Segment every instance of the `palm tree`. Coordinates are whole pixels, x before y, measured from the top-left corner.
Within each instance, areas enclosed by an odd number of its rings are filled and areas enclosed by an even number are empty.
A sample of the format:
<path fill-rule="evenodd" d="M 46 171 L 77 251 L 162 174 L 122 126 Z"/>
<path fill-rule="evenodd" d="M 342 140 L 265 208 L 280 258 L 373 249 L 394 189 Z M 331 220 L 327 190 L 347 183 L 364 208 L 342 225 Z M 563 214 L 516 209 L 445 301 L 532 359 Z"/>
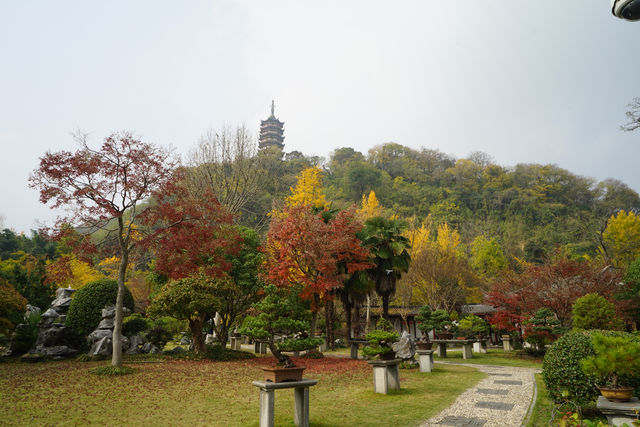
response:
<path fill-rule="evenodd" d="M 383 299 L 383 317 L 388 320 L 388 310 L 389 300 L 396 291 L 396 283 L 403 273 L 408 271 L 411 259 L 408 251 L 410 247 L 409 240 L 401 234 L 407 226 L 403 221 L 392 219 L 386 219 L 382 217 L 373 217 L 366 220 L 364 230 L 364 245 L 369 248 L 373 257 L 372 262 L 376 265 L 367 271 L 375 284 L 376 293 Z"/>

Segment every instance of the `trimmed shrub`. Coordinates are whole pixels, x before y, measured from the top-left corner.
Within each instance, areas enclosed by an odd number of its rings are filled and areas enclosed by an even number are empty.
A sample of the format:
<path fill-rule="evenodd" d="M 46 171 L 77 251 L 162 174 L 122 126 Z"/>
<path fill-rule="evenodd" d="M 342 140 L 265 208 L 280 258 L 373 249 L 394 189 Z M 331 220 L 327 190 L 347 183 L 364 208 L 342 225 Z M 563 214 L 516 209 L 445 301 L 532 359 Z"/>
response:
<path fill-rule="evenodd" d="M 80 335 L 85 337 L 95 329 L 100 322 L 102 309 L 110 305 L 115 305 L 116 301 L 118 286 L 117 281 L 110 279 L 102 279 L 89 283 L 75 293 L 66 318 L 66 324 L 71 330 Z M 129 290 L 125 286 L 124 301 L 124 306 L 133 311 L 134 307 L 134 300 Z"/>
<path fill-rule="evenodd" d="M 561 337 L 547 350 L 543 363 L 543 377 L 549 396 L 554 402 L 559 403 L 567 399 L 580 406 L 584 405 L 596 399 L 599 393 L 596 387 L 598 382 L 595 377 L 586 375 L 581 368 L 581 360 L 594 355 L 595 353 L 591 339 L 592 335 L 598 333 L 607 336 L 629 337 L 633 341 L 640 342 L 640 338 L 632 334 L 619 331 L 588 330 L 571 332 Z M 632 378 L 624 377 L 624 382 L 636 388 L 636 395 L 640 390 L 640 377 Z M 568 396 L 562 395 L 565 390 Z"/>
<path fill-rule="evenodd" d="M 123 335 L 127 336 L 136 335 L 142 332 L 147 331 L 150 327 L 149 322 L 138 313 L 134 313 L 123 320 L 123 327 L 122 331 Z"/>
<path fill-rule="evenodd" d="M 599 294 L 591 293 L 578 298 L 574 303 L 572 309 L 572 321 L 574 329 L 586 329 L 621 330 L 624 326 L 622 321 L 617 317 L 614 305 Z"/>
<path fill-rule="evenodd" d="M 159 349 L 162 350 L 168 341 L 169 341 L 173 338 L 173 334 L 167 330 L 161 327 L 156 326 L 146 333 L 146 340 L 150 342 L 154 345 Z"/>
<path fill-rule="evenodd" d="M 11 338 L 11 346 L 10 346 L 12 355 L 23 355 L 33 347 L 36 341 L 39 329 L 38 324 L 41 318 L 41 313 L 31 313 L 27 316 L 25 316 L 24 323 L 17 325 Z"/>

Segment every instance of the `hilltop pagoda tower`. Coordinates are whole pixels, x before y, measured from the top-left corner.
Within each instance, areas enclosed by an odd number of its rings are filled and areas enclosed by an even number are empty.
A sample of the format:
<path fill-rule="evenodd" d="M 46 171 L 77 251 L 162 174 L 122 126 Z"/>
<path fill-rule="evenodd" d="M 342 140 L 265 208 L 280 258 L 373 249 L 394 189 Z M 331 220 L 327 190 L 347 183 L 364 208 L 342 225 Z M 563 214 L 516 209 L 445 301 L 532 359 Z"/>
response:
<path fill-rule="evenodd" d="M 261 121 L 259 136 L 259 148 L 263 149 L 271 147 L 276 147 L 282 151 L 284 147 L 284 129 L 283 127 L 284 123 L 280 121 L 275 117 L 274 112 L 275 108 L 273 99 L 272 101 L 271 108 L 271 115 L 265 120 Z"/>

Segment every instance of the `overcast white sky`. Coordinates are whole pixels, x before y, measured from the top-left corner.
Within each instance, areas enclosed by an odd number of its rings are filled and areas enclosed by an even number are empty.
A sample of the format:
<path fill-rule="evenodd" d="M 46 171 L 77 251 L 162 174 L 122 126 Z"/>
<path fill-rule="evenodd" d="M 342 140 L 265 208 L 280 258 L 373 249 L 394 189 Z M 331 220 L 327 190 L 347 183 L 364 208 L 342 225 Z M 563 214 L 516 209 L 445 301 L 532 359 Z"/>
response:
<path fill-rule="evenodd" d="M 0 210 L 5 226 L 22 232 L 36 227 L 36 220 L 51 221 L 58 214 L 39 204 L 37 192 L 27 187 L 27 178 L 44 152 L 76 148 L 69 134 L 78 128 L 91 132 L 95 144 L 113 130 L 132 130 L 150 141 L 187 153 L 205 129 L 244 123 L 257 132 L 259 120 L 266 118 L 272 97 L 276 102 L 276 115 L 285 122 L 285 150 L 326 156 L 335 148 L 349 146 L 364 152 L 375 145 L 391 141 L 416 148 L 423 146 L 461 157 L 480 149 L 504 166 L 525 162 L 550 163 L 596 179 L 617 178 L 640 191 L 640 133 L 621 133 L 626 105 L 640 93 L 639 23 L 622 22 L 611 15 L 608 0 L 544 0 L 524 2 L 511 0 L 325 1 L 120 1 L 58 1 L 0 2 L 0 144 L 3 153 L 0 171 Z"/>

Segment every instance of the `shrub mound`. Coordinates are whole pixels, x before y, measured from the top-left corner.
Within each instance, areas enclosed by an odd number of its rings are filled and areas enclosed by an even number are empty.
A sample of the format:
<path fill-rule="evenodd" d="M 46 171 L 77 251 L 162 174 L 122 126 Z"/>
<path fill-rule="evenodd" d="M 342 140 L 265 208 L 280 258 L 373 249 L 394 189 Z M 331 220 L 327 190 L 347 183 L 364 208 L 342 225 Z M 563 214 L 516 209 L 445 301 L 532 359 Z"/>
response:
<path fill-rule="evenodd" d="M 87 284 L 76 292 L 70 305 L 66 320 L 66 325 L 77 334 L 85 337 L 95 329 L 100 322 L 102 309 L 109 305 L 115 305 L 118 286 L 116 281 L 111 279 L 101 279 Z M 129 290 L 125 286 L 124 302 L 124 306 L 133 311 L 134 307 L 134 300 Z"/>
<path fill-rule="evenodd" d="M 548 349 L 543 362 L 543 377 L 549 396 L 554 402 L 559 403 L 567 399 L 581 406 L 595 400 L 599 394 L 597 387 L 597 379 L 583 373 L 580 363 L 582 359 L 595 354 L 591 338 L 594 333 L 599 333 L 606 336 L 624 336 L 640 343 L 640 338 L 632 334 L 620 331 L 594 330 L 571 332 L 561 337 Z M 623 377 L 625 381 L 636 389 L 636 395 L 640 390 L 640 377 L 631 378 Z M 567 396 L 563 397 L 563 391 L 567 391 Z"/>
<path fill-rule="evenodd" d="M 120 367 L 112 366 L 102 366 L 94 368 L 89 370 L 90 373 L 101 376 L 119 376 L 126 375 L 134 373 L 134 368 L 124 366 Z"/>
<path fill-rule="evenodd" d="M 149 322 L 138 313 L 134 313 L 123 320 L 123 327 L 122 331 L 123 335 L 128 336 L 135 335 L 148 330 L 149 328 Z"/>

